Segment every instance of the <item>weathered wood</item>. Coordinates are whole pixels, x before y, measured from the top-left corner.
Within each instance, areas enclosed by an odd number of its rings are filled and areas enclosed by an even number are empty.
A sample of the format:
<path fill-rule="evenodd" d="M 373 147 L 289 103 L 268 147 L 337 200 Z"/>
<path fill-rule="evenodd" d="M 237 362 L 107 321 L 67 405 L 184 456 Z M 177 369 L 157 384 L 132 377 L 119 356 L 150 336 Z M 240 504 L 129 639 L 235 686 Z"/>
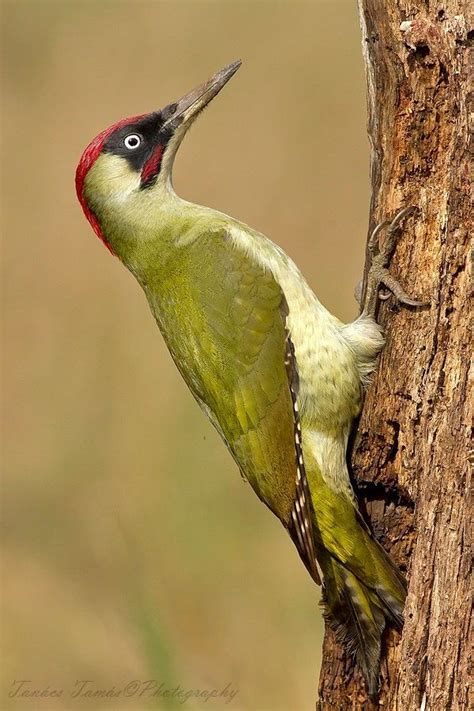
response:
<path fill-rule="evenodd" d="M 472 409 L 468 382 L 471 353 L 469 294 L 469 234 L 472 230 L 469 181 L 469 118 L 471 94 L 473 27 L 466 2 L 459 0 L 436 1 L 359 0 L 368 90 L 368 125 L 372 154 L 372 182 L 371 227 L 403 206 L 416 205 L 420 213 L 406 222 L 390 270 L 412 296 L 432 301 L 429 309 L 397 309 L 391 299 L 380 307 L 380 319 L 386 330 L 387 343 L 368 393 L 353 447 L 352 464 L 360 500 L 377 537 L 407 573 L 409 585 L 403 632 L 387 631 L 383 653 L 379 704 L 368 702 L 363 679 L 327 630 L 324 644 L 319 709 L 382 709 L 401 711 L 467 709 L 470 608 L 470 563 L 468 523 L 472 514 L 469 497 L 469 434 Z"/>

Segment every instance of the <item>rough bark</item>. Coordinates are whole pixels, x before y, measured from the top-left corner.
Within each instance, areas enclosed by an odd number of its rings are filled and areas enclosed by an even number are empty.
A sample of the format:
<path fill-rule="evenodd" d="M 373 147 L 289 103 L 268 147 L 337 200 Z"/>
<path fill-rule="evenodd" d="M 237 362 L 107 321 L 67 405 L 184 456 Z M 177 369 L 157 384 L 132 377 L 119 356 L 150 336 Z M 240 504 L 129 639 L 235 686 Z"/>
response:
<path fill-rule="evenodd" d="M 375 534 L 407 574 L 409 585 L 403 632 L 386 631 L 381 669 L 381 689 L 378 703 L 368 702 L 362 678 L 328 629 L 325 637 L 318 706 L 324 711 L 332 709 L 442 710 L 468 708 L 468 637 L 470 624 L 469 465 L 470 396 L 468 383 L 471 349 L 469 322 L 469 234 L 472 230 L 469 188 L 469 117 L 471 94 L 473 24 L 463 0 L 411 0 L 359 0 L 368 89 L 369 135 L 372 151 L 372 179 L 371 228 L 402 206 L 417 205 L 420 213 L 407 221 L 391 264 L 391 271 L 413 297 L 432 301 L 427 309 L 398 309 L 391 299 L 380 307 L 379 319 L 385 328 L 387 343 L 367 396 L 352 451 L 352 467 L 362 506 Z"/>

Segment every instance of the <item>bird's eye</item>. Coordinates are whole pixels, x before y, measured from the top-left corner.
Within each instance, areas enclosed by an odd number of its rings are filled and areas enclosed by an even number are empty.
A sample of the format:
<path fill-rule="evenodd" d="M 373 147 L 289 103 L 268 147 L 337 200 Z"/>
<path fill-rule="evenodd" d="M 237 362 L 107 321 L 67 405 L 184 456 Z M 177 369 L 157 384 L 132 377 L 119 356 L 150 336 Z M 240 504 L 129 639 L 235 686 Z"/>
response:
<path fill-rule="evenodd" d="M 138 148 L 142 142 L 142 138 L 137 134 L 129 134 L 131 135 L 126 136 L 124 140 L 124 144 L 126 148 L 130 150 L 134 150 Z"/>

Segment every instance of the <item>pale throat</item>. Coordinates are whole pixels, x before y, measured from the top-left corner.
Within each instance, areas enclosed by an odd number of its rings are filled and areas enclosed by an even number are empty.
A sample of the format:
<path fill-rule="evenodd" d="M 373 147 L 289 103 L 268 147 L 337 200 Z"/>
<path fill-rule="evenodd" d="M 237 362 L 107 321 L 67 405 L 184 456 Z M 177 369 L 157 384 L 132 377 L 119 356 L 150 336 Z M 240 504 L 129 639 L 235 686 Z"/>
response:
<path fill-rule="evenodd" d="M 166 211 L 166 206 L 176 198 L 168 171 L 164 165 L 154 185 L 141 189 L 141 174 L 130 166 L 126 160 L 121 157 L 110 154 L 101 154 L 89 171 L 84 182 L 84 192 L 89 208 L 101 219 L 105 218 L 107 221 L 124 220 L 128 223 L 132 222 L 145 228 L 150 225 L 150 221 L 156 219 L 162 212 Z"/>

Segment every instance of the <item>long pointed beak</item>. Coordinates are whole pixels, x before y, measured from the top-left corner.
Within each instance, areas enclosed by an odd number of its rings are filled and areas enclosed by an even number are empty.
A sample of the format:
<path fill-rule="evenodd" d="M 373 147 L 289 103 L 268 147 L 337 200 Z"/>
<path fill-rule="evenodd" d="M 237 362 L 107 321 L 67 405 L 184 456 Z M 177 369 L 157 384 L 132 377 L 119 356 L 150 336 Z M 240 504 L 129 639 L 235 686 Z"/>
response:
<path fill-rule="evenodd" d="M 213 99 L 236 72 L 241 65 L 241 61 L 237 60 L 222 69 L 216 73 L 205 82 L 188 93 L 180 99 L 177 103 L 167 106 L 161 113 L 166 117 L 165 122 L 161 125 L 161 130 L 168 128 L 173 131 L 177 126 L 190 123 L 209 102 Z"/>

